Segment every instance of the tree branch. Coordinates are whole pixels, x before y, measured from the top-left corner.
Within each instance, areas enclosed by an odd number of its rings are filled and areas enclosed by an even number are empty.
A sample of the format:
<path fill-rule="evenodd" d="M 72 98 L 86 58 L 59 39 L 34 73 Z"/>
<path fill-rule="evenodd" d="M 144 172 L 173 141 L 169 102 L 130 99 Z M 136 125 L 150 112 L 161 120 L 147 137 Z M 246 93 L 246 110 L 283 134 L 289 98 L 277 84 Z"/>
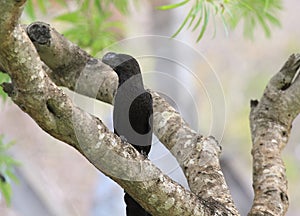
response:
<path fill-rule="evenodd" d="M 213 137 L 205 138 L 193 131 L 181 117 L 179 113 L 174 109 L 162 98 L 156 93 L 151 91 L 153 97 L 154 109 L 154 133 L 160 140 L 171 152 L 175 157 L 183 169 L 192 192 L 205 199 L 210 201 L 214 200 L 220 202 L 225 206 L 229 206 L 232 212 L 237 213 L 220 167 L 219 163 L 220 147 L 217 142 Z M 74 91 L 108 103 L 113 103 L 113 98 L 117 88 L 118 78 L 111 68 L 107 66 L 100 60 L 92 57 L 75 45 L 70 42 L 47 24 L 39 22 L 35 22 L 27 27 L 27 32 L 37 49 L 41 58 L 52 70 L 49 74 L 54 82 L 58 85 L 64 86 Z"/>
<path fill-rule="evenodd" d="M 97 118 L 74 106 L 65 93 L 55 85 L 49 77 L 56 77 L 49 68 L 41 62 L 35 48 L 20 25 L 16 24 L 22 9 L 20 1 L 6 1 L 0 0 L 0 14 L 8 19 L 0 19 L 0 57 L 1 65 L 6 69 L 12 80 L 12 84 L 7 84 L 5 89 L 9 91 L 11 98 L 22 110 L 26 112 L 38 123 L 40 127 L 53 136 L 71 145 L 87 158 L 93 165 L 117 182 L 147 210 L 155 215 L 201 215 L 220 214 L 226 212 L 230 214 L 235 214 L 235 210 L 227 209 L 214 200 L 201 201 L 196 195 L 187 191 L 182 187 L 163 174 L 148 160 L 143 158 L 131 145 L 122 143 L 119 137 L 108 131 L 105 125 Z M 84 62 L 83 71 L 93 72 L 89 67 L 96 65 L 102 77 L 107 66 L 97 60 L 93 59 L 78 49 L 74 49 L 77 55 L 86 55 L 87 62 L 79 56 L 77 63 Z M 208 139 L 204 139 L 202 148 L 198 139 L 194 139 L 199 144 L 185 143 L 193 148 L 198 147 L 200 153 L 204 147 Z M 110 99 L 115 90 L 108 86 L 107 92 L 111 92 L 112 94 L 98 94 L 102 97 Z M 208 147 L 209 151 L 205 151 L 217 156 L 220 149 L 216 147 Z M 163 116 L 162 120 L 170 123 L 172 115 L 177 115 L 171 113 L 167 119 Z M 63 69 L 71 65 L 66 63 L 65 67 L 54 68 L 59 72 L 63 73 Z M 70 79 L 74 78 L 73 74 L 66 74 Z M 56 50 L 63 54 L 65 50 Z M 116 75 L 109 75 L 110 79 Z M 63 77 L 59 82 L 64 82 Z"/>
<path fill-rule="evenodd" d="M 14 28 L 19 21 L 19 17 L 20 17 L 23 11 L 24 3 L 25 5 L 26 0 L 14 0 L 7 2 L 3 1 L 5 0 L 0 0 L 1 7 L 0 11 L 4 13 L 1 13 L 0 20 L 1 31 L 2 35 L 0 35 L 0 37 L 4 37 L 3 38 L 7 37 L 7 35 L 11 34 L 14 29 Z"/>
<path fill-rule="evenodd" d="M 288 208 L 287 182 L 284 163 L 281 158 L 281 152 L 286 145 L 289 137 L 293 121 L 300 111 L 300 79 L 298 74 L 300 65 L 300 54 L 293 54 L 288 60 L 282 68 L 270 81 L 265 90 L 260 102 L 256 101 L 251 101 L 251 106 L 250 121 L 253 146 L 252 152 L 253 160 L 253 184 L 255 195 L 254 203 L 249 215 L 285 215 Z"/>

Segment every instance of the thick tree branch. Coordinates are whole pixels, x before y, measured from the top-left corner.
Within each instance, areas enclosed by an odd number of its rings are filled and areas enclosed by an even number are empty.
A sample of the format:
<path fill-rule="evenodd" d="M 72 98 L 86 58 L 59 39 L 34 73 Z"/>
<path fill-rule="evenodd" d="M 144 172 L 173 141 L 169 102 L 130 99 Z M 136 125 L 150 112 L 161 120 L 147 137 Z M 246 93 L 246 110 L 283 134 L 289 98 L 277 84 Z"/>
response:
<path fill-rule="evenodd" d="M 300 54 L 291 55 L 291 56 L 280 71 L 271 79 L 264 92 L 263 96 L 260 101 L 251 101 L 251 106 L 250 121 L 252 137 L 253 147 L 252 153 L 253 157 L 253 184 L 255 195 L 254 203 L 251 210 L 250 215 L 285 215 L 288 207 L 287 184 L 285 169 L 281 156 L 282 149 L 286 146 L 294 118 L 300 113 L 300 79 L 298 74 L 300 65 Z"/>
<path fill-rule="evenodd" d="M 6 73 L 5 69 L 3 69 L 5 68 L 0 65 L 0 72 Z"/>
<path fill-rule="evenodd" d="M 214 200 L 219 202 L 228 207 L 235 214 L 237 213 L 227 186 L 219 165 L 219 160 L 220 148 L 216 140 L 212 137 L 204 138 L 191 129 L 181 117 L 179 113 L 174 109 L 162 98 L 156 92 L 151 92 L 153 97 L 154 105 L 154 132 L 160 140 L 172 153 L 176 158 L 181 166 L 188 180 L 191 190 L 196 194 L 210 201 Z M 48 73 L 56 84 L 67 87 L 77 92 L 112 104 L 118 81 L 116 74 L 98 59 L 93 58 L 83 51 L 78 47 L 70 42 L 48 25 L 44 23 L 36 22 L 27 27 L 27 32 L 37 49 L 41 58 L 52 70 Z"/>
<path fill-rule="evenodd" d="M 42 65 L 34 48 L 21 27 L 17 26 L 14 31 L 12 38 L 6 38 L 10 43 L 6 46 L 1 45 L 0 59 L 10 59 L 3 64 L 8 70 L 11 77 L 19 77 L 13 80 L 13 90 L 12 99 L 17 104 L 33 118 L 36 120 L 40 127 L 55 137 L 72 145 L 78 150 L 100 170 L 105 173 L 117 182 L 135 198 L 141 202 L 145 208 L 155 215 L 165 215 L 169 213 L 176 215 L 198 215 L 207 214 L 210 210 L 203 205 L 196 196 L 192 194 L 166 176 L 163 175 L 150 161 L 145 159 L 128 144 L 127 145 L 121 144 L 121 140 L 107 129 L 100 120 L 73 106 L 71 100 L 58 88 L 51 81 L 43 71 Z M 141 176 L 141 172 L 147 175 L 148 176 Z M 26 58 L 26 62 L 21 60 Z"/>
<path fill-rule="evenodd" d="M 63 86 L 79 93 L 93 98 L 97 98 L 105 102 L 112 103 L 118 84 L 118 78 L 116 74 L 112 72 L 111 68 L 97 59 L 93 58 L 87 53 L 76 45 L 67 40 L 60 34 L 48 25 L 48 24 L 40 22 L 35 22 L 27 27 L 26 32 L 34 44 L 41 58 L 52 71 L 48 70 L 48 74 L 53 81 L 59 86 Z"/>
<path fill-rule="evenodd" d="M 236 214 L 235 209 L 224 209 L 228 206 L 221 205 L 213 199 L 202 201 L 195 195 L 187 191 L 168 177 L 163 175 L 149 160 L 145 159 L 128 144 L 123 144 L 119 137 L 110 132 L 99 119 L 74 106 L 66 94 L 53 83 L 50 78 L 55 76 L 48 67 L 41 62 L 36 50 L 21 26 L 16 24 L 21 10 L 19 2 L 0 0 L 0 12 L 7 20 L 0 19 L 0 60 L 3 67 L 12 78 L 12 84 L 6 84 L 4 89 L 8 91 L 13 101 L 26 112 L 46 131 L 53 136 L 71 145 L 84 155 L 93 165 L 120 184 L 123 188 L 142 204 L 142 206 L 154 215 L 201 215 L 220 214 L 226 212 L 230 214 Z M 88 61 L 86 62 L 80 58 L 86 65 L 83 70 L 93 72 L 88 68 L 99 63 L 98 71 L 104 72 L 106 66 L 100 62 L 87 56 Z M 209 147 L 207 152 L 217 156 L 220 149 L 216 147 Z M 71 65 L 67 64 L 62 68 L 55 68 L 59 72 L 63 72 L 64 68 Z M 188 144 L 194 147 L 198 146 L 201 152 L 203 148 L 199 145 Z M 7 34 L 7 29 L 13 29 L 11 33 Z M 203 139 L 204 147 L 208 139 Z M 71 73 L 69 79 L 73 78 Z M 169 115 L 167 121 L 171 120 Z M 45 71 L 49 73 L 48 77 Z"/>
<path fill-rule="evenodd" d="M 7 37 L 7 35 L 11 34 L 14 29 L 14 28 L 19 21 L 19 17 L 20 17 L 23 11 L 24 3 L 27 1 L 25 0 L 14 0 L 7 2 L 6 2 L 3 0 L 0 1 L 1 7 L 0 11 L 2 12 L 3 11 L 5 13 L 1 13 L 0 19 L 1 33 L 0 37 L 4 37 L 3 38 Z"/>

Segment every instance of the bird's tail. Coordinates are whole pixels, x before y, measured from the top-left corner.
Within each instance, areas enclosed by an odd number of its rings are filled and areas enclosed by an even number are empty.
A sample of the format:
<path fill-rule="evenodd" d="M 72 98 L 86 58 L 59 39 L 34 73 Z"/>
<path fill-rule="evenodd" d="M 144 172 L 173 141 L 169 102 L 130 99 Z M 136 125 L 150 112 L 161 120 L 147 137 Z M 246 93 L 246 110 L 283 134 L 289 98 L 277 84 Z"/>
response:
<path fill-rule="evenodd" d="M 139 203 L 134 200 L 129 194 L 125 192 L 124 198 L 126 205 L 126 215 L 129 216 L 151 216 L 151 214 L 149 213 L 139 205 Z"/>

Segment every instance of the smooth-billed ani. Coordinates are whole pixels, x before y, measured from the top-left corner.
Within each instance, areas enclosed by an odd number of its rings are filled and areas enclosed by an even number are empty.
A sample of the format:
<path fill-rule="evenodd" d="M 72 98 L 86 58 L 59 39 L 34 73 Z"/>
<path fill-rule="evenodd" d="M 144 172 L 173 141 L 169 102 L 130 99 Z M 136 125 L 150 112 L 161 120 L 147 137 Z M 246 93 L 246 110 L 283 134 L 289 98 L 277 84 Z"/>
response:
<path fill-rule="evenodd" d="M 121 137 L 124 140 L 133 145 L 134 148 L 144 155 L 147 156 L 151 148 L 152 134 L 153 111 L 152 98 L 151 94 L 145 90 L 139 65 L 137 61 L 132 56 L 124 54 L 118 54 L 110 52 L 105 54 L 102 60 L 104 63 L 109 65 L 118 74 L 119 82 L 118 88 L 115 97 L 114 104 L 113 117 L 114 133 Z M 126 212 L 127 216 L 149 216 L 150 214 L 145 211 L 129 194 L 125 193 Z"/>

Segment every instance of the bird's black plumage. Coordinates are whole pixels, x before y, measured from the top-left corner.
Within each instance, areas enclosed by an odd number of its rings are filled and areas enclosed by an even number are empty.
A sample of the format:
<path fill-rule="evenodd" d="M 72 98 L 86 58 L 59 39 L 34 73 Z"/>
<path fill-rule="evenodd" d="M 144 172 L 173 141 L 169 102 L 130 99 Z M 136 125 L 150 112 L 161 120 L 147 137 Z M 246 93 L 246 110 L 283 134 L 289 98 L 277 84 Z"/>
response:
<path fill-rule="evenodd" d="M 112 67 L 118 75 L 119 83 L 114 103 L 113 120 L 114 128 L 114 132 L 123 139 L 132 144 L 134 148 L 144 155 L 148 155 L 151 149 L 152 133 L 153 112 L 152 97 L 150 93 L 145 90 L 139 65 L 137 61 L 132 56 L 124 54 L 118 54 L 109 52 L 103 57 L 102 61 Z M 126 193 L 124 198 L 127 206 L 126 209 L 127 216 L 150 216 L 130 195 Z"/>

